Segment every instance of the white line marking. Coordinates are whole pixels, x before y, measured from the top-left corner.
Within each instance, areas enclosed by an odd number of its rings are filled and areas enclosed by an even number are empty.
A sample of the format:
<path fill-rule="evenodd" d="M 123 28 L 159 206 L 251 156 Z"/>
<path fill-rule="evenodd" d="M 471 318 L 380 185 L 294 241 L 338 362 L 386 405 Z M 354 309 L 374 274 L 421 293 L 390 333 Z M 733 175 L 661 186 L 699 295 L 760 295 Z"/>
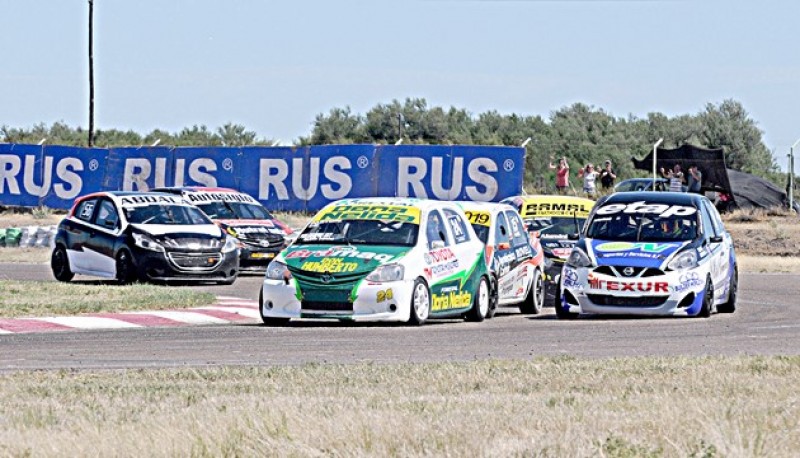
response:
<path fill-rule="evenodd" d="M 5 329 L 0 329 L 0 334 L 13 334 L 13 332 L 11 331 L 3 330 Z"/>
<path fill-rule="evenodd" d="M 53 317 L 37 318 L 39 320 L 61 325 L 74 328 L 87 329 L 105 329 L 128 328 L 137 328 L 142 326 L 131 323 L 111 318 L 103 317 L 93 317 L 71 316 L 65 317 Z"/>
<path fill-rule="evenodd" d="M 256 309 L 251 308 L 235 307 L 222 307 L 208 306 L 198 308 L 198 310 L 216 310 L 225 312 L 238 314 L 244 316 L 252 318 L 261 318 L 260 312 Z"/>
<path fill-rule="evenodd" d="M 215 305 L 238 306 L 242 306 L 256 308 L 258 307 L 258 302 L 256 301 L 220 301 Z"/>
<path fill-rule="evenodd" d="M 186 311 L 148 311 L 146 312 L 135 312 L 137 313 L 153 315 L 180 322 L 192 324 L 225 324 L 230 323 L 229 321 L 201 313 Z"/>
<path fill-rule="evenodd" d="M 243 301 L 247 299 L 245 299 L 240 297 L 226 296 L 217 296 L 215 297 L 219 300 L 226 300 Z"/>

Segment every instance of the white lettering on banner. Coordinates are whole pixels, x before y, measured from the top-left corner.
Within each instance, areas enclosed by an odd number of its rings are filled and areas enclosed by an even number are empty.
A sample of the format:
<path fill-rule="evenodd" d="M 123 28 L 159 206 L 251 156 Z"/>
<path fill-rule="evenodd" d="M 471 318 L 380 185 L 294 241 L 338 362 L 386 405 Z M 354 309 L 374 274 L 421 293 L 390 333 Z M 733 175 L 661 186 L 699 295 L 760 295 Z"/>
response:
<path fill-rule="evenodd" d="M 52 173 L 53 158 L 49 156 L 44 157 L 44 165 L 42 168 L 42 184 L 38 185 L 34 183 L 35 166 L 37 166 L 36 156 L 32 155 L 26 155 L 24 167 L 24 173 L 23 177 L 24 181 L 24 187 L 28 194 L 39 197 L 43 197 L 46 196 L 50 188 Z"/>
<path fill-rule="evenodd" d="M 214 172 L 217 170 L 217 165 L 213 159 L 203 158 L 194 160 L 190 163 L 189 170 L 189 175 L 190 179 L 204 186 L 211 187 L 217 187 L 217 181 L 215 177 L 209 173 L 205 173 L 205 171 Z"/>
<path fill-rule="evenodd" d="M 292 188 L 294 195 L 303 200 L 310 200 L 315 196 L 319 181 L 320 159 L 319 157 L 309 158 L 310 166 L 309 175 L 309 183 L 307 188 L 303 188 L 303 173 L 304 169 L 303 164 L 303 158 L 293 158 Z"/>
<path fill-rule="evenodd" d="M 151 173 L 151 165 L 149 159 L 139 158 L 130 158 L 125 161 L 123 180 L 123 191 L 131 191 L 136 190 L 143 191 L 147 191 L 148 187 L 146 181 L 149 177 Z"/>
<path fill-rule="evenodd" d="M 337 200 L 343 198 L 349 194 L 352 189 L 352 181 L 349 175 L 341 171 L 338 171 L 335 166 L 342 170 L 348 170 L 352 168 L 349 159 L 343 156 L 334 156 L 326 161 L 324 168 L 324 175 L 332 182 L 338 184 L 338 190 L 334 190 L 332 185 L 328 184 L 324 184 L 321 188 L 323 196 L 331 200 Z"/>
<path fill-rule="evenodd" d="M 17 180 L 17 176 L 19 173 L 22 165 L 19 156 L 15 155 L 0 155 L 0 193 L 5 193 L 7 184 L 9 194 L 19 195 L 20 193 L 19 185 Z"/>
<path fill-rule="evenodd" d="M 283 159 L 267 159 L 265 158 L 260 160 L 259 167 L 259 185 L 258 200 L 268 200 L 270 192 L 270 188 L 274 186 L 276 197 L 280 200 L 289 200 L 288 190 L 283 182 L 288 176 L 288 164 Z M 275 171 L 274 175 L 271 171 Z"/>
<path fill-rule="evenodd" d="M 79 195 L 82 188 L 82 179 L 75 171 L 84 171 L 83 163 L 78 159 L 73 157 L 69 157 L 61 160 L 57 163 L 56 174 L 64 183 L 56 183 L 53 187 L 57 196 L 63 199 L 72 199 Z M 68 191 L 65 185 L 70 185 Z"/>
<path fill-rule="evenodd" d="M 397 196 L 402 197 L 415 196 L 421 198 L 426 198 L 428 197 L 422 182 L 427 173 L 427 164 L 423 158 L 411 157 L 400 157 L 398 161 Z M 407 192 L 409 186 L 411 186 L 412 192 Z M 412 167 L 414 171 L 411 171 Z"/>
<path fill-rule="evenodd" d="M 498 194 L 499 187 L 496 179 L 487 173 L 482 172 L 481 169 L 491 172 L 498 172 L 497 164 L 493 160 L 486 158 L 478 158 L 471 161 L 468 168 L 468 175 L 471 180 L 485 188 L 485 192 L 480 192 L 477 186 L 467 186 L 466 189 L 467 196 L 472 200 L 479 201 L 491 201 Z"/>
<path fill-rule="evenodd" d="M 155 163 L 156 167 L 155 168 L 155 187 L 165 187 L 166 163 L 166 158 L 162 157 L 160 158 L 156 158 Z"/>
<path fill-rule="evenodd" d="M 457 157 L 453 159 L 452 176 L 451 185 L 450 189 L 444 189 L 443 184 L 444 170 L 442 157 L 432 157 L 431 184 L 432 192 L 437 199 L 444 200 L 452 200 L 457 198 L 460 193 L 462 187 L 463 165 L 463 157 Z"/>
<path fill-rule="evenodd" d="M 176 159 L 174 186 L 179 187 L 184 186 L 184 175 L 185 159 Z"/>

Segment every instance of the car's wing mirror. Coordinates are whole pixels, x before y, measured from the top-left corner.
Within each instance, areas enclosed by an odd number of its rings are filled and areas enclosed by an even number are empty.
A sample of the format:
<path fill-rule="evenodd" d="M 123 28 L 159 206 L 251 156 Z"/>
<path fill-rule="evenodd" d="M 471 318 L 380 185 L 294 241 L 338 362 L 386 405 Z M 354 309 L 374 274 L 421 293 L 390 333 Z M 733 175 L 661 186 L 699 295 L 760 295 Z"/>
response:
<path fill-rule="evenodd" d="M 103 226 L 110 229 L 114 229 L 116 226 L 116 221 L 114 220 L 107 219 L 103 221 Z"/>
<path fill-rule="evenodd" d="M 510 244 L 506 242 L 500 242 L 502 243 L 498 243 L 497 248 L 499 250 L 506 250 L 510 249 Z"/>
<path fill-rule="evenodd" d="M 709 238 L 709 242 L 712 243 L 716 244 L 718 243 L 722 243 L 724 237 L 717 235 Z"/>
<path fill-rule="evenodd" d="M 571 233 L 573 234 L 568 234 L 568 239 L 571 240 L 577 240 L 580 238 L 580 234 L 576 233 Z"/>

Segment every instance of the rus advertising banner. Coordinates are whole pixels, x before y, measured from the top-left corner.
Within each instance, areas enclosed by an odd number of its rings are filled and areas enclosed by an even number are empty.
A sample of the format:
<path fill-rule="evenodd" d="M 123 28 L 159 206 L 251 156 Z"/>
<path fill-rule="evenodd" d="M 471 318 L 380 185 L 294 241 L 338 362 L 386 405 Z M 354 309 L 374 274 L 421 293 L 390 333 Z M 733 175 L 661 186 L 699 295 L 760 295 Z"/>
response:
<path fill-rule="evenodd" d="M 299 147 L 168 147 L 82 148 L 74 147 L 0 144 L 0 205 L 35 206 L 68 209 L 76 196 L 103 190 L 147 191 L 155 187 L 172 186 L 196 186 L 233 188 L 252 195 L 270 209 L 294 211 L 317 210 L 332 201 L 348 197 L 407 196 L 445 200 L 497 201 L 521 192 L 525 149 L 520 147 L 411 145 L 330 145 Z"/>

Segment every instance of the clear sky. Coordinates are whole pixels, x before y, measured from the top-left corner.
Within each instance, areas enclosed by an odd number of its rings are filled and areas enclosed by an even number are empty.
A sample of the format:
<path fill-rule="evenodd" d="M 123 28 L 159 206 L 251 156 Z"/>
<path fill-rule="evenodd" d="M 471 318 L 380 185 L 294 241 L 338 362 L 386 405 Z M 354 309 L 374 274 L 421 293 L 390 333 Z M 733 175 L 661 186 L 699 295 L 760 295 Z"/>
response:
<path fill-rule="evenodd" d="M 240 123 L 264 137 L 289 142 L 310 132 L 314 115 L 347 105 L 362 114 L 375 105 L 409 97 L 425 97 L 431 105 L 463 107 L 476 114 L 487 110 L 547 117 L 553 111 L 578 101 L 601 108 L 613 115 L 645 117 L 649 111 L 670 115 L 697 114 L 707 103 L 732 98 L 741 101 L 765 133 L 765 141 L 783 166 L 790 145 L 800 137 L 800 2 L 791 0 L 615 0 L 482 0 L 311 0 L 271 1 L 247 0 L 95 0 L 96 127 L 130 129 L 145 134 L 157 127 L 173 131 L 199 123 L 215 128 L 227 122 Z M 86 0 L 0 0 L 0 125 L 30 128 L 34 123 L 62 121 L 88 128 L 88 4 Z"/>

